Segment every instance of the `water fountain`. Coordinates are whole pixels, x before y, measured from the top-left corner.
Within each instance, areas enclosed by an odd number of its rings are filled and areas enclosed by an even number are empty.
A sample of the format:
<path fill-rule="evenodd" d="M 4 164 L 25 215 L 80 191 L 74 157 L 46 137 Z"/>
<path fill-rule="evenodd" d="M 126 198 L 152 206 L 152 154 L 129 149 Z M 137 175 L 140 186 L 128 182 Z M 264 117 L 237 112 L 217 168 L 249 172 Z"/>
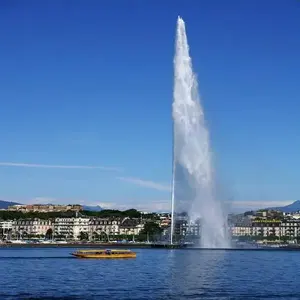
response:
<path fill-rule="evenodd" d="M 201 233 L 200 242 L 201 247 L 208 248 L 228 248 L 230 245 L 227 228 L 227 217 L 224 213 L 222 207 L 215 194 L 215 183 L 213 171 L 209 134 L 205 121 L 203 110 L 200 103 L 197 80 L 192 68 L 192 62 L 189 54 L 189 50 L 184 21 L 179 16 L 177 22 L 176 42 L 174 64 L 174 77 L 173 124 L 173 169 L 172 192 L 172 214 L 171 237 L 171 244 L 173 244 L 176 223 L 184 217 L 188 224 L 195 224 L 196 220 L 200 220 Z"/>

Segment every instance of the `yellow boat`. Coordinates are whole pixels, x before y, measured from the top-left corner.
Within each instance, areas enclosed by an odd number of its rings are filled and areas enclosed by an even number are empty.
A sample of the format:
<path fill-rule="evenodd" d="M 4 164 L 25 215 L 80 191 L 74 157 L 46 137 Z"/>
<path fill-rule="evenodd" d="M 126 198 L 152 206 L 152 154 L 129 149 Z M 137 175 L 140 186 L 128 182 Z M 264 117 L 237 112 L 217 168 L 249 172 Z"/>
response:
<path fill-rule="evenodd" d="M 79 250 L 72 253 L 73 256 L 80 258 L 91 258 L 104 259 L 109 258 L 107 259 L 114 258 L 134 258 L 136 257 L 136 253 L 131 251 L 132 250 L 123 250 L 107 249 L 101 250 L 103 249 L 98 249 L 96 250 Z"/>

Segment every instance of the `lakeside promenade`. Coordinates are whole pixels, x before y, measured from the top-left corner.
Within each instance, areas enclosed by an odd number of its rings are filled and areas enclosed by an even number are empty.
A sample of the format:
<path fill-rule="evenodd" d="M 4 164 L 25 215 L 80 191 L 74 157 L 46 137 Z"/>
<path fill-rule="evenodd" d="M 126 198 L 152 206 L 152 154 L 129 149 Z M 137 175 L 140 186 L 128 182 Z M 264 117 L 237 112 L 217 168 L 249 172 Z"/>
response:
<path fill-rule="evenodd" d="M 131 248 L 135 247 L 136 248 L 151 248 L 151 244 L 141 243 L 85 243 L 72 242 L 68 243 L 0 243 L 0 248 L 47 248 L 51 247 L 68 248 L 75 248 L 73 247 L 82 248 L 113 248 L 117 247 L 126 248 L 130 247 Z"/>
<path fill-rule="evenodd" d="M 111 248 L 123 248 L 150 249 L 150 248 L 170 250 L 175 249 L 199 250 L 206 251 L 300 251 L 300 244 L 280 246 L 275 247 L 266 245 L 257 247 L 237 246 L 230 248 L 204 248 L 193 246 L 188 246 L 163 244 L 147 243 L 85 243 L 71 242 L 69 243 L 0 243 L 0 248 L 16 248 L 14 249 L 23 248 L 73 248 Z"/>

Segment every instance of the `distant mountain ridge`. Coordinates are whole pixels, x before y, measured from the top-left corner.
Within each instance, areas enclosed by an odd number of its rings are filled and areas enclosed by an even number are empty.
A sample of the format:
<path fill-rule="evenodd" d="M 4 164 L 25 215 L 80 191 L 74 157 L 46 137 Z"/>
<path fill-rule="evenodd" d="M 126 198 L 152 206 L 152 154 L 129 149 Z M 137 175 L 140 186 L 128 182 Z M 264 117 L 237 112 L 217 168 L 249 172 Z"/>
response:
<path fill-rule="evenodd" d="M 99 205 L 95 206 L 89 206 L 83 205 L 83 210 L 90 211 L 99 211 L 103 210 Z"/>
<path fill-rule="evenodd" d="M 0 200 L 0 209 L 7 209 L 9 206 L 14 205 L 20 205 L 20 203 L 12 202 L 8 201 Z"/>
<path fill-rule="evenodd" d="M 266 209 L 269 209 L 276 210 L 287 213 L 295 212 L 300 211 L 300 200 L 297 200 L 292 203 L 288 205 L 280 207 L 271 207 Z"/>
<path fill-rule="evenodd" d="M 300 200 L 297 200 L 292 203 L 288 205 L 279 207 L 270 207 L 266 208 L 266 209 L 282 211 L 283 212 L 288 213 L 300 211 Z M 0 200 L 0 209 L 7 209 L 9 206 L 14 205 L 23 205 L 20 203 L 8 201 Z M 83 210 L 90 211 L 100 211 L 104 209 L 98 205 L 95 206 L 83 205 Z"/>

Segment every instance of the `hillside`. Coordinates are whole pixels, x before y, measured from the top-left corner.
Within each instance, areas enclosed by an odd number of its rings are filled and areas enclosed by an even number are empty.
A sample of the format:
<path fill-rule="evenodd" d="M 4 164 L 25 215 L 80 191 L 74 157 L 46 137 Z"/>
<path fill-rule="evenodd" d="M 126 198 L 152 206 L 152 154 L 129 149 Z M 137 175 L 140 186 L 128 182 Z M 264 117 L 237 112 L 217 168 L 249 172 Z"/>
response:
<path fill-rule="evenodd" d="M 272 207 L 267 209 L 271 209 L 281 211 L 287 213 L 295 212 L 300 211 L 300 200 L 298 200 L 288 205 L 280 207 Z"/>
<path fill-rule="evenodd" d="M 95 206 L 87 206 L 83 205 L 83 210 L 90 211 L 101 211 L 102 209 L 99 205 Z"/>
<path fill-rule="evenodd" d="M 15 205 L 19 205 L 20 203 L 5 201 L 4 200 L 0 200 L 0 209 L 6 209 L 9 207 L 7 206 Z M 84 206 L 83 204 L 83 210 L 92 211 L 100 211 L 103 209 L 99 206 Z"/>
<path fill-rule="evenodd" d="M 0 209 L 6 209 L 9 207 L 7 206 L 13 205 L 17 205 L 21 203 L 19 203 L 6 201 L 0 200 Z"/>

